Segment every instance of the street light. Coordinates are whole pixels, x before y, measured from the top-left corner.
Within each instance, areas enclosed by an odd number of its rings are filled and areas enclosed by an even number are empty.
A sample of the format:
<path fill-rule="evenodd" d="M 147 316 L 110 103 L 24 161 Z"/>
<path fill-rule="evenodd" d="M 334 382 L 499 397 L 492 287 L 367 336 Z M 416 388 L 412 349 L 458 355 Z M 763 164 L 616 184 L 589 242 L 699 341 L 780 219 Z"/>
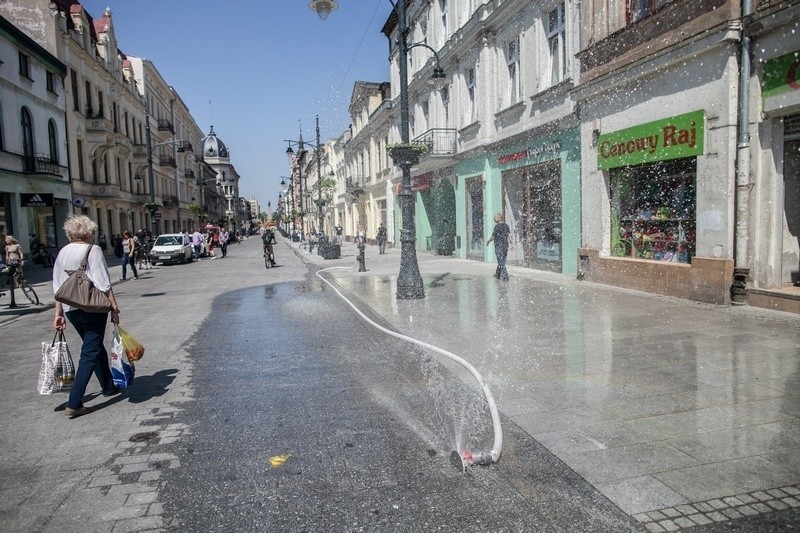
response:
<path fill-rule="evenodd" d="M 155 214 L 158 206 L 155 201 L 154 173 L 153 172 L 153 148 L 156 147 L 169 144 L 174 146 L 175 143 L 181 143 L 181 147 L 178 148 L 178 151 L 183 151 L 182 147 L 183 139 L 174 139 L 153 145 L 152 142 L 149 110 L 146 106 L 145 113 L 146 136 L 147 150 L 148 179 L 150 191 L 150 202 L 144 206 L 150 210 L 151 220 L 151 233 L 154 238 L 158 233 L 158 223 L 155 218 Z M 134 179 L 138 180 L 142 178 L 137 174 Z"/>
<path fill-rule="evenodd" d="M 319 118 L 317 114 L 315 118 L 316 124 L 316 144 L 304 141 L 302 135 L 302 127 L 300 131 L 299 141 L 289 140 L 285 140 L 289 145 L 285 153 L 291 158 L 294 154 L 292 147 L 295 143 L 298 147 L 298 167 L 300 183 L 301 211 L 305 214 L 303 187 L 304 183 L 302 173 L 302 161 L 306 152 L 304 148 L 306 144 L 314 148 L 316 156 L 318 198 L 317 202 L 318 206 L 318 221 L 317 232 L 320 237 L 323 233 L 323 229 L 324 219 L 322 209 L 321 184 L 321 146 L 320 139 Z M 301 234 L 304 234 L 304 218 L 301 216 Z M 313 9 L 312 5 L 316 2 L 323 2 L 327 0 L 316 0 L 309 5 Z"/>
<path fill-rule="evenodd" d="M 425 298 L 424 288 L 417 261 L 415 245 L 416 237 L 413 196 L 411 185 L 410 168 L 417 162 L 412 158 L 399 157 L 393 157 L 394 164 L 402 168 L 402 184 L 400 197 L 402 205 L 401 262 L 397 283 L 397 300 Z M 432 51 L 436 62 L 431 81 L 438 89 L 448 82 L 441 68 L 437 52 L 425 43 L 407 44 L 408 29 L 406 15 L 406 0 L 397 0 L 392 3 L 398 22 L 398 52 L 400 107 L 400 133 L 402 145 L 409 145 L 409 114 L 408 91 L 408 50 L 417 47 L 423 47 Z M 335 10 L 338 6 L 335 0 L 316 0 L 309 3 L 309 8 L 316 12 L 324 20 L 331 11 Z"/>

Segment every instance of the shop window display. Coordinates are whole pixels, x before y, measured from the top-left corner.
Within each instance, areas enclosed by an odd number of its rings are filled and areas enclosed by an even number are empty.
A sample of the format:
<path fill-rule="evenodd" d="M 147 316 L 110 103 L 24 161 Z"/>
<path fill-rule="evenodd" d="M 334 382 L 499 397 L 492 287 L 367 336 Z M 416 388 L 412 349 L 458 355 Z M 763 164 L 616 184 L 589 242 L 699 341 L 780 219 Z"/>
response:
<path fill-rule="evenodd" d="M 681 263 L 690 263 L 696 249 L 696 159 L 689 159 L 628 167 L 612 170 L 610 176 L 611 198 L 611 254 L 615 256 Z"/>

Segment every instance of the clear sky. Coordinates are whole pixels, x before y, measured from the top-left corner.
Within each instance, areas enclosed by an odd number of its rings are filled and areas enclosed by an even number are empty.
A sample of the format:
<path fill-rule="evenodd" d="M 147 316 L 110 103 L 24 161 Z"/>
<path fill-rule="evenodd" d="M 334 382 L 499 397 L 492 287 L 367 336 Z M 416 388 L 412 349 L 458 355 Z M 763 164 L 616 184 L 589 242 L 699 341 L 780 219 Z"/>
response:
<path fill-rule="evenodd" d="M 166 81 L 177 90 L 201 129 L 207 133 L 212 122 L 218 136 L 229 147 L 232 162 L 241 176 L 240 195 L 247 198 L 256 197 L 265 211 L 269 200 L 275 209 L 281 176 L 290 174 L 284 139 L 298 139 L 301 120 L 304 140 L 313 142 L 315 138 L 315 115 L 319 114 L 321 142 L 338 137 L 350 123 L 348 104 L 355 81 L 387 81 L 389 77 L 388 40 L 380 31 L 393 8 L 388 0 L 339 0 L 339 8 L 324 22 L 308 6 L 308 0 L 82 0 L 82 4 L 92 17 L 99 18 L 108 6 L 112 9 L 114 26 L 120 50 L 129 55 L 143 57 L 152 61 Z"/>

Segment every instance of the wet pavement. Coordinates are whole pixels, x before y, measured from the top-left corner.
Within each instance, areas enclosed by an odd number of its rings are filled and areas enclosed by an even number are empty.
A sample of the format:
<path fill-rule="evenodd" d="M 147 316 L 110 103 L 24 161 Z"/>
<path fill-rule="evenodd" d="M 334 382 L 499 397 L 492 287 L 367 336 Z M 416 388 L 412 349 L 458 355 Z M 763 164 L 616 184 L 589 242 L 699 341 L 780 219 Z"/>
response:
<path fill-rule="evenodd" d="M 362 309 L 385 325 L 465 357 L 480 371 L 495 395 L 507 438 L 503 457 L 483 475 L 502 474 L 547 522 L 557 524 L 565 508 L 546 507 L 555 493 L 589 513 L 611 502 L 643 530 L 656 531 L 695 527 L 712 530 L 766 531 L 800 527 L 800 376 L 800 316 L 752 308 L 713 306 L 588 283 L 553 274 L 511 267 L 509 283 L 493 279 L 494 265 L 418 253 L 427 298 L 400 302 L 393 298 L 401 251 L 389 248 L 384 256 L 368 245 L 365 273 L 352 268 L 326 272 Z M 305 273 L 290 263 L 285 239 L 279 242 L 279 268 L 266 271 L 260 263 L 260 243 L 252 239 L 233 249 L 228 259 L 144 271 L 139 279 L 114 286 L 123 307 L 123 324 L 143 333 L 149 351 L 137 369 L 136 387 L 119 398 L 89 401 L 101 410 L 70 422 L 59 413 L 58 398 L 35 395 L 39 344 L 50 332 L 51 313 L 31 314 L 53 306 L 48 271 L 33 266 L 26 274 L 45 305 L 24 307 L 9 311 L 7 296 L 0 299 L 1 362 L 6 370 L 0 377 L 3 458 L 0 462 L 0 518 L 13 530 L 94 531 L 163 529 L 170 517 L 164 513 L 162 472 L 182 470 L 174 447 L 190 440 L 197 428 L 177 421 L 197 400 L 193 341 L 207 328 L 216 296 L 269 283 L 304 283 Z M 491 446 L 486 411 L 479 404 L 474 412 L 476 425 L 467 425 L 458 441 L 479 450 Z M 341 260 L 326 260 L 291 245 L 298 256 L 315 267 L 355 267 L 356 247 L 347 243 Z M 481 398 L 471 377 L 453 362 L 434 356 L 435 361 Z M 350 310 L 344 306 L 331 314 L 329 323 L 308 325 L 347 337 L 338 324 Z M 405 391 L 410 399 L 427 395 L 431 384 L 420 382 Z M 159 436 L 150 442 L 132 442 L 128 438 L 149 429 Z M 305 321 L 302 309 L 294 309 L 294 321 Z M 112 279 L 119 278 L 119 267 L 111 261 Z M 438 459 L 451 442 L 435 447 Z"/>
<path fill-rule="evenodd" d="M 378 256 L 376 247 L 367 247 L 367 272 L 336 270 L 328 272 L 355 299 L 403 333 L 458 354 L 474 365 L 494 392 L 500 412 L 652 532 L 712 523 L 800 507 L 800 316 L 752 308 L 715 306 L 588 283 L 556 274 L 510 267 L 511 279 L 507 284 L 492 277 L 494 266 L 423 253 L 417 255 L 427 294 L 423 300 L 399 301 L 394 298 L 400 258 L 399 248 Z M 322 268 L 354 263 L 356 248 L 346 242 L 341 260 L 329 260 L 304 252 L 306 258 Z M 448 359 L 440 361 L 469 383 L 472 378 Z M 797 511 L 789 513 L 791 523 L 800 524 Z"/>

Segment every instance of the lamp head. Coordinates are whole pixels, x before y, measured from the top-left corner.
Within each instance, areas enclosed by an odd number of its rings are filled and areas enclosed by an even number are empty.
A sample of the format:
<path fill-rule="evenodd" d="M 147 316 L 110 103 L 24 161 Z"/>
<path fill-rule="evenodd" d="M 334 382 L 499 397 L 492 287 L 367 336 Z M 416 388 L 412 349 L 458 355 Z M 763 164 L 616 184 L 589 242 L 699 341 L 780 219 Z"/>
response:
<path fill-rule="evenodd" d="M 311 10 L 315 11 L 322 20 L 326 20 L 330 13 L 338 8 L 337 0 L 312 0 L 308 6 Z"/>
<path fill-rule="evenodd" d="M 438 90 L 445 88 L 449 83 L 443 69 L 438 66 L 433 69 L 432 77 L 431 75 L 430 83 Z"/>

